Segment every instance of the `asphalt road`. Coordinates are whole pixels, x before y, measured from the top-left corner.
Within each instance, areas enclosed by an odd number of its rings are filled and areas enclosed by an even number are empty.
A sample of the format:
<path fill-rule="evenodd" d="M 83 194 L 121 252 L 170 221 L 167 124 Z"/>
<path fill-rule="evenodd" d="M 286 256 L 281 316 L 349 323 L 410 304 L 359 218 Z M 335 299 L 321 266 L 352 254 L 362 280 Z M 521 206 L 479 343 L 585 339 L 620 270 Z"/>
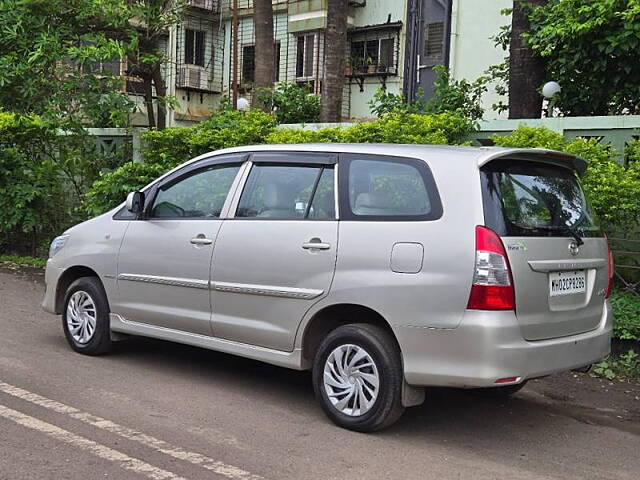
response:
<path fill-rule="evenodd" d="M 0 479 L 102 479 L 106 478 L 203 479 L 440 479 L 519 479 L 542 478 L 575 479 L 638 479 L 640 475 L 640 430 L 638 423 L 615 423 L 615 412 L 602 416 L 602 410 L 578 414 L 570 405 L 551 401 L 527 387 L 510 401 L 489 400 L 454 391 L 436 390 L 429 392 L 427 404 L 408 410 L 398 424 L 382 433 L 366 435 L 341 430 L 328 422 L 315 402 L 308 373 L 290 371 L 231 356 L 143 338 L 120 343 L 112 355 L 96 358 L 77 355 L 66 346 L 59 319 L 39 310 L 44 286 L 30 278 L 0 272 Z"/>

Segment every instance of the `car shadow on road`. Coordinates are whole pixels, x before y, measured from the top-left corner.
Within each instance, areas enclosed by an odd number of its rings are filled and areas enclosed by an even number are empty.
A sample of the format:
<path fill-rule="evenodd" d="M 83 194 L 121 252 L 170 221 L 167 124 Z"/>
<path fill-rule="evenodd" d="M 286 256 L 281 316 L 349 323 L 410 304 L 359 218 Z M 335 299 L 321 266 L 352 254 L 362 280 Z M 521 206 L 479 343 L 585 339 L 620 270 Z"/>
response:
<path fill-rule="evenodd" d="M 521 432 L 539 428 L 544 430 L 560 423 L 579 421 L 585 424 L 612 426 L 600 416 L 578 411 L 570 405 L 563 406 L 562 402 L 551 403 L 525 388 L 520 393 L 508 398 L 484 398 L 463 390 L 442 388 L 428 388 L 424 405 L 407 409 L 403 418 L 388 431 L 405 436 L 422 435 L 426 433 L 436 433 L 441 436 L 457 439 L 459 435 L 465 438 L 488 431 L 492 431 L 492 436 L 502 435 L 506 438 L 513 437 L 513 431 Z M 155 339 L 134 337 L 123 342 L 117 342 L 114 354 L 111 358 L 123 363 L 138 362 L 168 374 L 193 377 L 203 381 L 222 382 L 237 389 L 250 388 L 252 395 L 259 394 L 263 400 L 276 404 L 284 402 L 299 413 L 323 418 L 314 398 L 310 372 L 295 371 L 232 355 Z M 631 431 L 638 430 L 637 425 Z"/>

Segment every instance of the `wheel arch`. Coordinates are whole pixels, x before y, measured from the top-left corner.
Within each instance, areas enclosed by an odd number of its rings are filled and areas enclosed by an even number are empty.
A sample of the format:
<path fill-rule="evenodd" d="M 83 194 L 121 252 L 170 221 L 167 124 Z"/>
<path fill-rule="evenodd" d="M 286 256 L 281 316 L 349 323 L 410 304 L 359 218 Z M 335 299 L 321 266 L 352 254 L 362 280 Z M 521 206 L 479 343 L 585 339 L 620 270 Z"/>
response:
<path fill-rule="evenodd" d="M 66 292 L 69 286 L 78 279 L 84 277 L 96 277 L 104 289 L 102 281 L 96 271 L 87 266 L 77 265 L 68 268 L 63 272 L 59 279 L 56 287 L 55 306 L 55 312 L 60 315 L 63 311 Z"/>
<path fill-rule="evenodd" d="M 303 369 L 307 369 L 311 367 L 316 352 L 323 338 L 330 332 L 339 326 L 355 323 L 365 323 L 379 326 L 389 333 L 399 348 L 398 340 L 389 322 L 382 314 L 371 308 L 360 304 L 348 303 L 341 303 L 325 306 L 312 315 L 303 327 L 301 339 L 301 348 L 302 352 L 301 359 Z"/>

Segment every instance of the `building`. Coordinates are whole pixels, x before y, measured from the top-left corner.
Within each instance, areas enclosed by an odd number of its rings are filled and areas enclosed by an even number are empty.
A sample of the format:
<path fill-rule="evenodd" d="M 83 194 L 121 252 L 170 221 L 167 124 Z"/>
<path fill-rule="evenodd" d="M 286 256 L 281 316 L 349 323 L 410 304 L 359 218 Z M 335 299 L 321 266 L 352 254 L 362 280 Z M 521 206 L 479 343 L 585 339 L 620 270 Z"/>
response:
<path fill-rule="evenodd" d="M 512 0 L 349 0 L 347 65 L 343 104 L 344 119 L 371 118 L 369 103 L 378 88 L 383 87 L 393 93 L 403 93 L 414 99 L 422 90 L 427 97 L 433 94 L 434 65 L 446 65 L 454 78 L 476 79 L 490 66 L 503 62 L 505 53 L 494 46 L 491 38 L 510 19 L 501 15 L 501 9 L 511 7 Z M 233 0 L 187 0 L 188 7 L 181 24 L 167 33 L 166 47 L 169 58 L 166 73 L 168 93 L 177 99 L 179 105 L 169 113 L 168 126 L 187 125 L 207 119 L 223 97 L 230 97 L 233 66 L 232 47 L 232 10 Z M 324 32 L 327 14 L 327 0 L 273 0 L 276 82 L 294 82 L 308 86 L 313 93 L 321 94 L 325 51 Z M 249 98 L 252 94 L 255 52 L 252 0 L 238 0 L 238 59 L 237 72 L 239 95 Z M 484 100 L 488 118 L 495 115 L 489 107 L 498 100 L 490 91 Z M 134 78 L 127 80 L 127 91 L 133 96 L 141 94 Z M 144 103 L 140 100 L 140 111 L 133 120 L 136 125 L 145 125 Z"/>

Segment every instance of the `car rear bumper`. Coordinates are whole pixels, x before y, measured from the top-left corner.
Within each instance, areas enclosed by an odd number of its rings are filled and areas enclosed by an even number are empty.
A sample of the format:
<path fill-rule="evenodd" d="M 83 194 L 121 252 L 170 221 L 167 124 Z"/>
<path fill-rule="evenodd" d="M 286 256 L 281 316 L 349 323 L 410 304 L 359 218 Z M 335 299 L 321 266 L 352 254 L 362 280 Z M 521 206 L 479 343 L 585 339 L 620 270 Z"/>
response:
<path fill-rule="evenodd" d="M 63 270 L 52 265 L 50 260 L 48 260 L 45 272 L 45 279 L 46 287 L 45 296 L 42 303 L 43 310 L 50 313 L 56 314 L 56 291 L 59 279 L 63 272 Z"/>
<path fill-rule="evenodd" d="M 540 341 L 527 341 L 523 339 L 522 332 L 513 312 L 499 312 L 467 311 L 460 325 L 454 329 L 439 329 L 408 327 L 394 327 L 403 354 L 406 383 L 418 386 L 445 386 L 466 388 L 495 386 L 496 380 L 513 377 L 518 378 L 513 383 L 519 383 L 525 380 L 581 367 L 600 361 L 610 353 L 611 334 L 613 317 L 608 300 L 604 307 L 601 321 L 596 329 L 576 335 Z"/>

